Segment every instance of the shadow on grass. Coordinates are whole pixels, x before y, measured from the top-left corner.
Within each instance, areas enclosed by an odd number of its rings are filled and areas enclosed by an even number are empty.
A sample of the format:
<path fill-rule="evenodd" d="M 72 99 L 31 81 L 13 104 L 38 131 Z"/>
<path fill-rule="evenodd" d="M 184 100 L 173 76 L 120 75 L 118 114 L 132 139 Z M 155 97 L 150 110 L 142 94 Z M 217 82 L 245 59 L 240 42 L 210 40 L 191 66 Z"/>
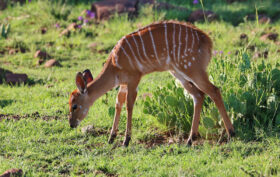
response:
<path fill-rule="evenodd" d="M 14 101 L 15 100 L 5 99 L 4 100 L 0 100 L 0 108 L 3 108 L 13 103 Z"/>

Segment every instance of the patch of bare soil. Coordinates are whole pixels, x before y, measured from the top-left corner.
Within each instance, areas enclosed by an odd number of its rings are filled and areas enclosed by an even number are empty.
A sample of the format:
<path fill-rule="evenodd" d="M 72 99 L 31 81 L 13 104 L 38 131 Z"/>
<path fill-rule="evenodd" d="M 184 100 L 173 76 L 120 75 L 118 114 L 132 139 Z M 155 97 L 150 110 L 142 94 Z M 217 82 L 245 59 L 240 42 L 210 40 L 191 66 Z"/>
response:
<path fill-rule="evenodd" d="M 88 126 L 83 127 L 81 131 L 83 131 L 81 132 L 87 135 L 100 136 L 108 134 L 109 136 L 110 132 L 110 131 L 100 128 L 96 128 L 92 125 L 88 125 Z"/>
<path fill-rule="evenodd" d="M 106 175 L 108 177 L 118 177 L 118 174 L 111 173 L 106 170 L 108 169 L 98 169 L 100 170 L 96 170 L 94 174 L 96 175 L 96 176 L 100 174 L 101 175 Z"/>
<path fill-rule="evenodd" d="M 46 121 L 53 120 L 57 120 L 62 118 L 59 116 L 53 116 L 45 115 L 41 115 L 37 112 L 33 112 L 35 113 L 22 115 L 10 114 L 0 114 L 0 121 L 5 119 L 8 120 L 18 120 L 27 118 L 31 118 L 37 120 L 37 119 L 41 119 Z"/>
<path fill-rule="evenodd" d="M 19 177 L 23 176 L 23 172 L 22 169 L 10 169 L 4 172 L 4 173 L 0 175 L 0 177 Z"/>
<path fill-rule="evenodd" d="M 166 132 L 161 132 L 163 133 L 155 134 L 153 135 L 144 139 L 138 140 L 138 143 L 141 144 L 145 145 L 146 148 L 152 148 L 156 146 L 165 145 L 178 144 L 187 145 L 188 134 L 180 135 L 175 135 L 174 133 Z M 194 141 L 193 142 L 192 146 L 196 146 L 203 145 L 204 143 L 213 144 L 211 145 L 217 144 L 218 140 L 220 135 L 214 134 L 213 135 L 209 135 L 209 139 L 207 140 L 200 137 Z M 225 142 L 221 142 L 222 145 Z"/>

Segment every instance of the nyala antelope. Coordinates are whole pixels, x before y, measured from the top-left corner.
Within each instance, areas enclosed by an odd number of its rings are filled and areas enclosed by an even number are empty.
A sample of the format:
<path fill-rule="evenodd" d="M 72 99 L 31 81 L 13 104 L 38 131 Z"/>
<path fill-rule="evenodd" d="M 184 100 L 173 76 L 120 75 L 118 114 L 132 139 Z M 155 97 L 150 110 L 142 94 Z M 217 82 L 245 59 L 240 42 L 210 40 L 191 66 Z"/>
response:
<path fill-rule="evenodd" d="M 209 95 L 216 105 L 221 115 L 229 138 L 234 135 L 234 128 L 227 114 L 219 89 L 210 82 L 206 70 L 209 62 L 211 58 L 212 42 L 208 35 L 194 26 L 190 24 L 173 21 L 163 21 L 165 22 L 154 23 L 125 36 L 119 41 L 110 54 L 104 66 L 102 71 L 94 80 L 89 70 L 77 73 L 76 78 L 77 89 L 72 92 L 70 96 L 69 105 L 70 110 L 69 123 L 72 128 L 77 127 L 82 120 L 86 117 L 89 109 L 97 99 L 116 86 L 120 86 L 116 100 L 114 121 L 111 131 L 110 137 L 108 142 L 112 144 L 117 134 L 121 110 L 124 103 L 126 103 L 127 115 L 127 120 L 125 138 L 123 145 L 128 146 L 131 136 L 133 107 L 137 94 L 137 87 L 143 75 L 157 71 L 169 71 L 174 77 L 180 81 L 182 85 L 189 93 L 193 97 L 194 107 L 194 112 L 191 130 L 187 143 L 190 146 L 198 135 L 198 129 L 201 112 L 205 94 Z"/>

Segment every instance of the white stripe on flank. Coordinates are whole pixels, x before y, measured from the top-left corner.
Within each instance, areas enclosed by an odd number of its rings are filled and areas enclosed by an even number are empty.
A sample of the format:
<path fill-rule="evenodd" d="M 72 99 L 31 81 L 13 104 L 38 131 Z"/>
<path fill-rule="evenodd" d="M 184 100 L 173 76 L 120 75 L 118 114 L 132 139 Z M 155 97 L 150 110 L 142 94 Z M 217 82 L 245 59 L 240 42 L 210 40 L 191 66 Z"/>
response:
<path fill-rule="evenodd" d="M 146 52 L 143 40 L 141 36 L 140 31 L 138 31 L 138 35 L 140 38 L 143 50 L 144 54 L 145 57 L 148 62 L 150 63 L 149 58 L 146 53 Z"/>
<path fill-rule="evenodd" d="M 186 45 L 185 43 L 186 47 L 185 45 L 184 55 L 188 55 L 186 53 L 188 46 L 188 27 L 186 27 L 186 35 L 185 39 Z"/>
<path fill-rule="evenodd" d="M 132 54 L 133 54 L 135 60 L 139 70 L 142 71 L 143 70 L 143 66 L 142 65 L 139 61 L 134 52 L 128 40 L 127 39 L 126 37 L 125 40 L 128 45 L 130 49 Z"/>
<path fill-rule="evenodd" d="M 199 41 L 199 37 L 197 31 L 195 29 L 195 33 L 197 40 L 198 41 Z"/>
<path fill-rule="evenodd" d="M 175 28 L 175 23 L 173 23 L 173 60 L 176 61 L 175 54 L 176 47 L 175 42 L 175 31 L 176 33 Z"/>
<path fill-rule="evenodd" d="M 157 54 L 156 48 L 153 37 L 151 30 L 150 26 L 149 28 L 148 26 L 149 33 L 151 38 L 154 51 L 156 58 L 159 64 L 161 64 Z"/>
<path fill-rule="evenodd" d="M 133 34 L 132 37 L 136 46 L 138 55 L 140 60 L 142 60 L 142 56 L 141 56 L 137 42 Z"/>
<path fill-rule="evenodd" d="M 178 36 L 179 40 L 178 38 L 179 42 L 178 46 L 179 44 L 178 49 L 178 57 L 177 55 L 178 59 L 178 63 L 180 60 L 180 52 L 181 48 L 180 50 L 181 46 L 181 25 L 179 25 L 179 38 Z"/>
<path fill-rule="evenodd" d="M 141 62 L 142 61 L 143 64 L 141 65 L 145 64 L 145 60 L 143 59 L 141 54 L 140 53 L 139 49 L 138 44 L 134 36 L 135 35 L 132 35 L 134 42 L 137 48 L 137 52 L 139 57 L 139 62 Z M 145 65 L 145 67 L 150 68 L 152 67 L 149 65 Z M 150 62 L 149 61 L 149 63 L 150 63 Z M 140 61 L 140 60 L 141 60 L 141 61 Z"/>
<path fill-rule="evenodd" d="M 116 66 L 121 69 L 123 68 L 119 65 L 118 61 L 118 57 L 114 51 L 114 55 Z"/>
<path fill-rule="evenodd" d="M 132 61 L 130 57 L 126 52 L 124 48 L 121 46 L 120 46 L 124 53 L 128 59 L 129 63 L 134 70 L 134 67 Z"/>
<path fill-rule="evenodd" d="M 140 31 L 138 31 L 138 35 L 140 39 L 144 54 L 144 58 L 146 58 L 146 61 L 150 64 L 149 68 L 153 68 L 153 64 L 149 59 L 149 57 L 147 55 L 144 44 L 143 40 L 141 36 Z"/>
<path fill-rule="evenodd" d="M 194 42 L 194 36 L 192 28 L 191 27 L 192 40 L 191 52 L 193 50 Z"/>
<path fill-rule="evenodd" d="M 170 62 L 169 48 L 167 34 L 167 24 L 166 23 L 164 24 L 165 30 L 165 37 L 167 52 L 167 59 L 166 64 L 169 64 Z"/>

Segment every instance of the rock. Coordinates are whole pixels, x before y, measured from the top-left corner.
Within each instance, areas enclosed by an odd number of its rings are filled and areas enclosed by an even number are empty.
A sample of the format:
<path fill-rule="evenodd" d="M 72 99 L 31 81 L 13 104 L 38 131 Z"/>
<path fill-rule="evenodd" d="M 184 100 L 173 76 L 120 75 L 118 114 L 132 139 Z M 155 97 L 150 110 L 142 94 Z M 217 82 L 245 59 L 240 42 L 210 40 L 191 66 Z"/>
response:
<path fill-rule="evenodd" d="M 259 14 L 258 16 L 258 20 L 260 24 L 270 23 L 271 19 L 267 16 L 264 14 Z M 256 20 L 256 15 L 254 14 L 250 14 L 247 16 L 248 20 Z"/>
<path fill-rule="evenodd" d="M 60 68 L 61 65 L 58 61 L 54 59 L 51 59 L 47 61 L 44 66 L 47 68 L 55 66 L 59 66 Z"/>
<path fill-rule="evenodd" d="M 129 15 L 130 16 L 136 14 L 137 14 L 137 9 L 138 1 L 136 0 L 106 0 L 102 1 L 94 2 L 91 7 L 91 12 L 94 12 L 96 15 L 97 21 L 106 20 L 110 18 L 110 16 L 116 13 L 120 14 L 123 13 L 128 13 Z"/>
<path fill-rule="evenodd" d="M 41 27 L 41 34 L 45 34 L 47 32 L 47 28 L 43 27 L 42 29 Z"/>
<path fill-rule="evenodd" d="M 9 55 L 13 55 L 17 53 L 19 51 L 16 49 L 10 49 L 9 51 Z"/>
<path fill-rule="evenodd" d="M 199 21 L 203 21 L 204 19 L 204 14 L 205 12 L 205 16 L 208 21 L 212 21 L 218 19 L 218 15 L 213 12 L 208 10 L 209 11 L 204 11 L 204 12 L 203 14 L 203 10 L 196 10 L 192 12 L 189 17 L 188 20 L 193 23 L 194 22 Z"/>
<path fill-rule="evenodd" d="M 26 83 L 28 78 L 29 77 L 25 74 L 8 73 L 7 73 L 6 72 L 5 77 L 6 82 L 13 85 L 21 83 Z"/>
<path fill-rule="evenodd" d="M 50 55 L 47 53 L 43 51 L 39 50 L 35 52 L 37 53 L 34 54 L 34 58 L 36 58 L 45 59 L 43 60 L 50 58 Z"/>
<path fill-rule="evenodd" d="M 240 35 L 240 40 L 244 40 L 248 41 L 248 37 L 247 34 L 243 33 Z"/>
<path fill-rule="evenodd" d="M 87 134 L 96 135 L 96 133 L 95 129 L 93 125 L 89 125 L 84 127 L 81 129 L 81 130 L 83 134 Z"/>
<path fill-rule="evenodd" d="M 73 23 L 71 24 L 64 30 L 60 33 L 60 36 L 67 35 L 69 35 L 72 29 L 73 30 L 80 28 L 78 27 L 80 26 L 76 23 Z"/>
<path fill-rule="evenodd" d="M 271 21 L 272 20 L 268 17 L 266 16 L 262 16 L 264 17 L 259 18 L 259 23 L 262 24 L 270 23 Z"/>
<path fill-rule="evenodd" d="M 0 177 L 19 177 L 23 175 L 23 173 L 22 169 L 10 169 L 4 172 L 4 173 L 0 175 Z"/>
<path fill-rule="evenodd" d="M 278 37 L 278 33 L 275 33 L 271 32 L 269 33 L 263 34 L 260 39 L 264 41 L 267 40 L 271 40 L 275 42 L 276 41 Z"/>
<path fill-rule="evenodd" d="M 263 57 L 264 58 L 268 58 L 269 51 L 267 50 L 263 52 L 255 52 L 253 56 L 253 59 L 262 58 Z"/>
<path fill-rule="evenodd" d="M 174 144 L 174 140 L 170 138 L 168 141 L 169 146 L 170 144 Z"/>

